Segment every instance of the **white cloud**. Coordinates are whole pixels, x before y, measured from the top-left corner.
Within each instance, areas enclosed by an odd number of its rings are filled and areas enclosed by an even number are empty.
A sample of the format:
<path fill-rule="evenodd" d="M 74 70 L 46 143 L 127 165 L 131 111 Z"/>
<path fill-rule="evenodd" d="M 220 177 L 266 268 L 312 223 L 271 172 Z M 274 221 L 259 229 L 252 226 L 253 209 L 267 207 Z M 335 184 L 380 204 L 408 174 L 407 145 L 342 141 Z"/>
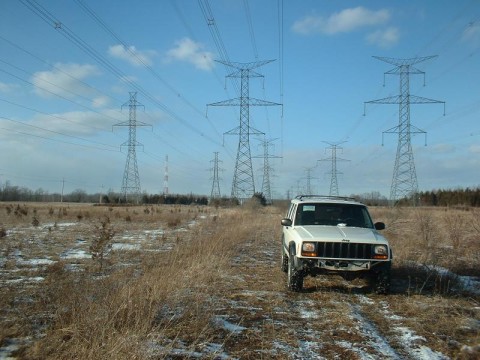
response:
<path fill-rule="evenodd" d="M 55 66 L 53 71 L 43 71 L 35 73 L 32 78 L 32 81 L 35 86 L 35 93 L 43 97 L 50 97 L 56 94 L 63 96 L 71 96 L 72 94 L 81 95 L 86 95 L 93 91 L 93 90 L 81 82 L 91 76 L 99 74 L 97 67 L 93 65 L 85 64 L 84 65 L 71 63 L 67 64 L 58 63 Z"/>
<path fill-rule="evenodd" d="M 86 135 L 90 135 L 105 131 L 111 131 L 112 122 L 116 122 L 112 118 L 118 118 L 119 123 L 122 119 L 119 115 L 118 111 L 110 110 L 105 110 L 100 113 L 87 111 L 73 111 L 62 113 L 47 115 L 36 115 L 29 123 L 39 128 L 47 129 L 53 131 L 81 137 Z M 28 132 L 39 132 L 45 135 L 44 130 L 36 130 L 29 128 Z"/>
<path fill-rule="evenodd" d="M 214 67 L 213 54 L 207 51 L 202 51 L 203 46 L 199 43 L 197 43 L 192 40 L 188 38 L 183 38 L 175 43 L 176 47 L 169 50 L 167 53 L 168 60 L 178 60 L 188 62 L 192 64 L 197 68 L 203 70 L 210 70 Z"/>
<path fill-rule="evenodd" d="M 469 152 L 473 154 L 480 154 L 480 145 L 471 145 L 469 148 Z"/>
<path fill-rule="evenodd" d="M 397 43 L 400 37 L 400 33 L 398 29 L 394 27 L 390 27 L 384 30 L 379 30 L 369 34 L 366 39 L 368 43 L 379 46 L 382 48 L 387 48 L 392 46 Z"/>
<path fill-rule="evenodd" d="M 454 145 L 445 143 L 441 143 L 443 144 L 436 144 L 431 147 L 432 151 L 432 153 L 437 154 L 452 154 L 456 149 Z"/>
<path fill-rule="evenodd" d="M 128 48 L 123 45 L 117 44 L 119 45 L 113 45 L 109 47 L 108 51 L 109 55 L 110 55 L 116 58 L 124 60 L 135 66 L 152 65 L 152 58 L 156 53 L 151 50 L 145 51 L 141 51 L 137 50 L 135 46 L 129 46 Z"/>
<path fill-rule="evenodd" d="M 390 19 L 390 11 L 384 9 L 376 11 L 369 10 L 360 6 L 359 7 L 346 9 L 331 15 L 327 18 L 320 16 L 311 15 L 295 22 L 292 27 L 293 31 L 302 34 L 320 33 L 329 34 L 334 34 L 344 32 L 350 32 L 362 27 L 383 24 Z"/>
<path fill-rule="evenodd" d="M 18 87 L 17 85 L 13 84 L 9 84 L 1 82 L 0 83 L 0 92 L 5 93 L 11 92 L 14 89 Z"/>
<path fill-rule="evenodd" d="M 462 41 L 470 43 L 477 45 L 480 41 L 480 22 L 474 22 L 469 24 L 467 28 L 463 31 L 462 37 Z"/>
<path fill-rule="evenodd" d="M 92 103 L 93 107 L 98 108 L 103 107 L 109 104 L 110 100 L 108 97 L 104 96 L 99 96 L 95 98 L 94 98 Z"/>

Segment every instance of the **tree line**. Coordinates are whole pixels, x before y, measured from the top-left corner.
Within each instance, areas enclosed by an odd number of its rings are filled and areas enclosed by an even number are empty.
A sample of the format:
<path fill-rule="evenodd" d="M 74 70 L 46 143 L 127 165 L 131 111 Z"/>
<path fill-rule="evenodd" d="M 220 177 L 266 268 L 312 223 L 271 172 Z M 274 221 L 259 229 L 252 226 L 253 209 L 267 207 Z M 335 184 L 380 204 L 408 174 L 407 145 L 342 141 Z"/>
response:
<path fill-rule="evenodd" d="M 105 193 L 99 193 L 89 194 L 85 191 L 81 189 L 77 189 L 67 194 L 51 193 L 40 188 L 36 190 L 32 190 L 28 188 L 16 186 L 7 181 L 3 186 L 0 186 L 0 201 L 29 202 L 62 202 L 85 203 L 95 203 L 114 204 L 125 203 L 125 200 L 121 194 L 110 190 Z M 480 207 L 480 187 L 472 188 L 466 188 L 429 190 L 417 193 L 415 203 L 421 206 L 463 206 Z M 210 200 L 207 196 L 191 194 L 153 194 L 141 193 L 138 201 L 143 204 L 177 204 L 188 205 L 192 204 L 199 205 L 230 206 L 239 204 L 238 199 L 222 198 Z M 385 206 L 389 204 L 388 199 L 375 190 L 374 192 L 351 196 L 361 201 L 370 206 Z M 398 201 L 398 205 L 408 206 L 413 203 L 411 199 L 406 199 Z M 253 196 L 264 205 L 264 199 L 263 195 L 258 193 Z"/>
<path fill-rule="evenodd" d="M 61 202 L 84 203 L 121 204 L 126 202 L 122 194 L 110 190 L 105 193 L 97 193 L 89 194 L 85 191 L 81 189 L 77 189 L 69 193 L 64 194 L 58 193 L 51 193 L 41 188 L 34 190 L 24 187 L 13 185 L 7 181 L 4 185 L 0 187 L 0 201 L 25 202 Z M 209 200 L 207 196 L 200 196 L 192 194 L 185 195 L 181 194 L 170 194 L 166 195 L 160 194 L 151 194 L 142 193 L 139 197 L 139 203 L 144 204 L 175 204 L 188 205 L 192 204 L 199 205 L 207 205 Z"/>
<path fill-rule="evenodd" d="M 446 190 L 442 189 L 429 191 L 419 192 L 418 194 L 418 198 L 420 205 L 427 206 L 461 206 L 480 207 L 480 187 L 474 188 L 468 188 L 463 189 Z"/>

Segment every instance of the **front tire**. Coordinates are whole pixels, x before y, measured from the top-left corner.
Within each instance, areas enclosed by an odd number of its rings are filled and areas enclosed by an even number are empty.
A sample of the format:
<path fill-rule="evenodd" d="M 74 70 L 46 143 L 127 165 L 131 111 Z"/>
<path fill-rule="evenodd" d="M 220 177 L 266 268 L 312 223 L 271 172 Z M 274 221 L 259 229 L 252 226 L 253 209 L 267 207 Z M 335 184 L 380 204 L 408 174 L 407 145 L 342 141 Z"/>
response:
<path fill-rule="evenodd" d="M 304 277 L 302 271 L 295 268 L 295 256 L 291 254 L 288 258 L 287 281 L 287 286 L 289 290 L 295 292 L 299 292 L 302 290 Z"/>
<path fill-rule="evenodd" d="M 377 294 L 381 294 L 386 295 L 389 293 L 391 280 L 390 269 L 389 267 L 386 268 L 381 270 L 373 274 L 372 275 L 370 279 L 372 290 Z"/>

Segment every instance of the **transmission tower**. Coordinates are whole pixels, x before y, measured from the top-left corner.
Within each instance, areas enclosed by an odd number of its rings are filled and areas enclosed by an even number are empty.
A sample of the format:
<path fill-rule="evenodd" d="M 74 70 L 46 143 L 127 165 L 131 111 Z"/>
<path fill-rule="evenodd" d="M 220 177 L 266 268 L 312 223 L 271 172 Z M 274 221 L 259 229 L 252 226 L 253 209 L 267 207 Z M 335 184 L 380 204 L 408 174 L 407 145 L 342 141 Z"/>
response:
<path fill-rule="evenodd" d="M 390 195 L 390 199 L 393 204 L 399 200 L 405 198 L 411 198 L 415 204 L 415 194 L 418 193 L 418 185 L 411 142 L 411 134 L 426 134 L 426 132 L 412 125 L 410 121 L 410 104 L 426 104 L 443 103 L 445 112 L 445 102 L 412 95 L 410 93 L 410 74 L 423 74 L 425 80 L 425 73 L 413 66 L 416 64 L 437 57 L 431 56 L 407 59 L 399 59 L 373 56 L 377 59 L 396 66 L 392 70 L 385 72 L 384 79 L 386 74 L 400 75 L 400 94 L 398 95 L 376 100 L 365 102 L 365 104 L 399 104 L 399 124 L 383 133 L 382 138 L 385 133 L 393 133 L 398 134 L 398 143 Z"/>
<path fill-rule="evenodd" d="M 131 200 L 137 203 L 139 202 L 140 190 L 140 182 L 137 163 L 136 152 L 136 147 L 143 145 L 136 141 L 136 128 L 140 126 L 150 126 L 142 122 L 138 122 L 136 119 L 136 108 L 143 105 L 137 102 L 136 98 L 137 92 L 130 92 L 130 98 L 129 102 L 122 105 L 122 108 L 128 104 L 129 110 L 129 120 L 112 126 L 128 126 L 129 132 L 128 141 L 120 145 L 122 146 L 127 146 L 128 150 L 121 191 L 125 201 L 127 202 Z"/>
<path fill-rule="evenodd" d="M 250 106 L 272 106 L 281 104 L 253 98 L 249 97 L 249 79 L 252 77 L 262 77 L 264 76 L 252 70 L 257 68 L 273 61 L 274 60 L 268 60 L 264 61 L 259 61 L 248 63 L 244 63 L 217 61 L 236 70 L 226 77 L 240 78 L 241 84 L 240 98 L 236 98 L 214 103 L 208 104 L 208 106 L 240 106 L 240 125 L 224 134 L 230 135 L 239 135 L 239 140 L 235 167 L 232 185 L 231 196 L 238 199 L 247 199 L 252 197 L 255 193 L 255 189 L 250 147 L 250 135 L 254 134 L 259 135 L 263 133 L 255 129 L 250 126 Z"/>
<path fill-rule="evenodd" d="M 333 143 L 323 141 L 327 144 L 331 146 L 325 149 L 327 150 L 331 150 L 331 156 L 330 158 L 318 160 L 319 161 L 331 161 L 331 172 L 328 174 L 331 174 L 330 190 L 329 195 L 332 196 L 339 196 L 338 184 L 337 175 L 342 173 L 337 170 L 337 161 L 350 161 L 348 160 L 337 157 L 337 150 L 343 150 L 339 145 L 345 142 Z"/>
<path fill-rule="evenodd" d="M 217 199 L 221 197 L 220 187 L 219 182 L 220 178 L 219 177 L 219 171 L 220 171 L 219 167 L 219 163 L 221 162 L 218 157 L 219 152 L 214 152 L 214 159 L 210 161 L 213 162 L 213 168 L 211 169 L 213 172 L 213 178 L 211 194 L 210 198 L 213 199 Z"/>
<path fill-rule="evenodd" d="M 312 169 L 313 171 L 314 167 L 308 167 L 310 168 L 305 168 L 306 174 L 307 172 L 306 181 L 306 191 L 305 195 L 312 195 L 313 193 L 313 191 L 311 185 L 311 180 L 314 179 L 312 175 Z"/>
<path fill-rule="evenodd" d="M 269 140 L 262 140 L 263 152 L 263 156 L 254 156 L 254 158 L 264 158 L 263 172 L 262 193 L 266 200 L 267 204 L 272 204 L 271 183 L 270 174 L 273 169 L 270 164 L 269 159 L 276 158 L 282 158 L 279 156 L 269 155 L 269 148 L 276 139 Z"/>

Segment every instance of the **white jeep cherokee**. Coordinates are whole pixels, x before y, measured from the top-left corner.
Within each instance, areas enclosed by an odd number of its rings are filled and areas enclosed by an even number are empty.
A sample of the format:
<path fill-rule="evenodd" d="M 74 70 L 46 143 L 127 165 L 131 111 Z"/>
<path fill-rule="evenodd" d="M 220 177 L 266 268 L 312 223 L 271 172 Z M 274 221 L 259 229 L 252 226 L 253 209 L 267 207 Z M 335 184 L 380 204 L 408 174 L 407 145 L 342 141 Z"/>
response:
<path fill-rule="evenodd" d="M 288 274 L 287 286 L 291 291 L 302 291 L 304 277 L 322 274 L 332 274 L 341 275 L 344 279 L 351 280 L 355 278 L 364 277 L 369 279 L 374 290 L 378 293 L 387 293 L 390 285 L 390 272 L 392 257 L 392 251 L 386 238 L 379 234 L 377 230 L 385 230 L 385 224 L 381 222 L 373 223 L 366 206 L 351 198 L 309 195 L 301 195 L 292 200 L 286 217 L 280 222 L 283 226 L 281 269 Z"/>

